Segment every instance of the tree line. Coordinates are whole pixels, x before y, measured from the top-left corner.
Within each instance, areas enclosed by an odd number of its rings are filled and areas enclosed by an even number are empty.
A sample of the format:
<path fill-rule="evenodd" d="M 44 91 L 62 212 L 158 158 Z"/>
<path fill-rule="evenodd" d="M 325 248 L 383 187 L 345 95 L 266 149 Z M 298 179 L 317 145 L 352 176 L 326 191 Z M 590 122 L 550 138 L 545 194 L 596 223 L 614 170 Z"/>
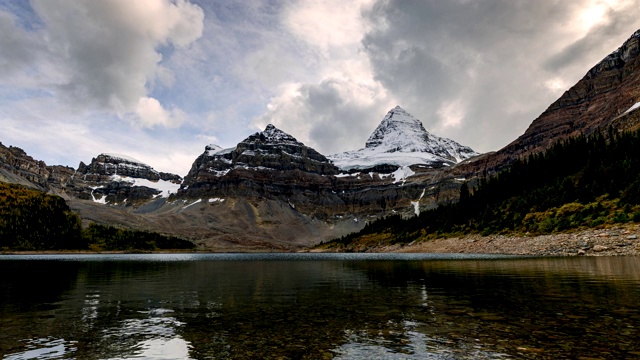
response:
<path fill-rule="evenodd" d="M 65 200 L 58 196 L 45 193 L 18 185 L 0 182 L 0 250 L 146 250 L 169 249 L 190 249 L 194 247 L 193 243 L 179 238 L 163 235 L 151 232 L 130 230 L 95 224 L 90 225 L 83 229 L 79 216 L 71 210 Z"/>

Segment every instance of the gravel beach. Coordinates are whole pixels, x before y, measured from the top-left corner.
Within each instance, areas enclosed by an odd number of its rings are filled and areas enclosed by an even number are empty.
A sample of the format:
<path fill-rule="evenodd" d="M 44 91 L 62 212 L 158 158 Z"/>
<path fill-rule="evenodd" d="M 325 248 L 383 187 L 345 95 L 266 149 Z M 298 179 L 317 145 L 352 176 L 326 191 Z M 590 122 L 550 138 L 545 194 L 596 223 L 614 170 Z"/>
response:
<path fill-rule="evenodd" d="M 418 241 L 402 246 L 397 245 L 376 247 L 368 251 L 373 252 L 418 252 L 503 254 L 549 256 L 605 256 L 628 255 L 640 255 L 640 224 L 619 224 L 607 228 L 579 230 L 575 232 L 533 236 L 520 236 L 498 235 L 485 236 L 477 235 L 470 235 L 462 237 L 437 239 L 425 241 Z"/>

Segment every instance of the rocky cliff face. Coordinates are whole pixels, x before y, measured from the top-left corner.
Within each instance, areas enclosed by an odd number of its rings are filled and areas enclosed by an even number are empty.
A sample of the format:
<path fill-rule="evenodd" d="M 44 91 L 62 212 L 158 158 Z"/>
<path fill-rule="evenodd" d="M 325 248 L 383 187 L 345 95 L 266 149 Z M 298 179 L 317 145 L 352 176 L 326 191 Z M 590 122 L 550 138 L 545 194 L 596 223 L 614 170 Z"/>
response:
<path fill-rule="evenodd" d="M 194 197 L 201 196 L 231 194 L 243 196 L 260 196 L 261 193 L 287 196 L 297 187 L 303 188 L 313 183 L 320 192 L 328 180 L 323 176 L 336 174 L 340 171 L 325 157 L 312 148 L 306 146 L 288 134 L 269 124 L 264 131 L 253 134 L 239 143 L 235 148 L 223 150 L 214 145 L 207 146 L 204 153 L 196 159 L 180 190 L 179 195 Z"/>
<path fill-rule="evenodd" d="M 428 189 L 418 181 L 413 181 L 412 176 L 420 173 L 416 180 L 431 176 L 425 163 L 416 167 L 379 164 L 379 167 L 391 166 L 381 173 L 370 167 L 367 171 L 342 172 L 325 157 L 270 124 L 264 131 L 250 136 L 231 149 L 224 149 L 210 144 L 196 160 L 175 198 L 216 202 L 222 199 L 237 198 L 248 199 L 252 201 L 273 200 L 286 204 L 297 212 L 334 225 L 345 221 L 358 222 L 369 217 L 375 217 L 394 212 L 414 214 L 421 208 L 436 206 L 440 196 L 437 192 L 449 186 L 447 182 L 430 183 Z M 401 141 L 403 130 L 396 128 L 391 134 Z M 391 141 L 388 132 L 381 141 L 386 147 Z M 417 120 L 413 119 L 413 124 L 422 131 L 421 136 L 426 133 Z M 404 113 L 399 107 L 390 116 Z M 427 138 L 421 137 L 423 145 L 427 142 Z M 403 148 L 410 152 L 409 146 Z M 338 232 L 334 236 L 344 235 Z M 390 128 L 395 127 L 391 121 Z M 460 184 L 454 184 L 456 189 Z"/>
<path fill-rule="evenodd" d="M 191 186 L 201 175 L 208 178 L 212 175 L 218 177 L 236 169 L 266 169 L 284 171 L 299 170 L 304 172 L 322 175 L 338 174 L 338 169 L 325 157 L 312 148 L 306 146 L 290 135 L 269 124 L 264 131 L 253 134 L 241 142 L 234 148 L 224 150 L 215 145 L 210 145 L 205 148 L 205 152 L 197 158 L 185 180 L 185 185 Z"/>
<path fill-rule="evenodd" d="M 49 170 L 44 162 L 35 160 L 20 148 L 11 146 L 6 147 L 0 143 L 0 180 L 9 182 L 20 183 L 24 185 L 35 187 L 43 189 L 47 188 L 47 181 L 49 177 Z"/>
<path fill-rule="evenodd" d="M 81 161 L 77 170 L 78 175 L 89 181 L 107 181 L 113 176 L 127 177 L 145 179 L 152 181 L 164 180 L 180 184 L 183 178 L 175 174 L 159 172 L 154 169 L 150 166 L 128 156 L 115 154 L 101 154 L 92 160 L 88 166 Z"/>
<path fill-rule="evenodd" d="M 469 147 L 461 145 L 453 140 L 436 136 L 426 131 L 420 121 L 400 107 L 396 106 L 388 112 L 380 124 L 370 136 L 363 149 L 328 156 L 340 168 L 346 171 L 355 170 L 394 171 L 399 167 L 421 164 L 434 168 L 453 165 L 463 160 L 479 155 Z"/>
<path fill-rule="evenodd" d="M 90 200 L 104 204 L 139 205 L 147 201 L 159 198 L 166 198 L 171 194 L 176 192 L 182 182 L 182 178 L 174 174 L 159 172 L 148 165 L 124 155 L 112 154 L 101 154 L 91 160 L 88 165 L 82 162 L 78 165 L 78 169 L 73 176 L 73 180 L 67 190 L 79 199 Z"/>

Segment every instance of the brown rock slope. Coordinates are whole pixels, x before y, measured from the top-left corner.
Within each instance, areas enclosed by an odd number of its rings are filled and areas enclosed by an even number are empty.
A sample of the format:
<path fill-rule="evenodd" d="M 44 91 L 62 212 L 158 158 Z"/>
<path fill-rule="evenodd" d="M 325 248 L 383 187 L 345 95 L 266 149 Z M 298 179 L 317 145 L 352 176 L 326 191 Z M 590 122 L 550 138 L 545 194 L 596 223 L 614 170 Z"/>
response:
<path fill-rule="evenodd" d="M 463 164 L 454 169 L 454 173 L 480 175 L 484 173 L 494 173 L 510 163 L 513 159 L 544 150 L 557 141 L 573 136 L 588 135 L 596 131 L 607 131 L 610 126 L 617 131 L 638 129 L 640 125 L 640 111 L 625 112 L 640 100 L 640 30 L 638 30 L 620 47 L 587 72 L 581 80 L 567 91 L 536 119 L 532 123 L 524 134 L 508 145 L 494 154 L 488 154 L 468 164 Z"/>

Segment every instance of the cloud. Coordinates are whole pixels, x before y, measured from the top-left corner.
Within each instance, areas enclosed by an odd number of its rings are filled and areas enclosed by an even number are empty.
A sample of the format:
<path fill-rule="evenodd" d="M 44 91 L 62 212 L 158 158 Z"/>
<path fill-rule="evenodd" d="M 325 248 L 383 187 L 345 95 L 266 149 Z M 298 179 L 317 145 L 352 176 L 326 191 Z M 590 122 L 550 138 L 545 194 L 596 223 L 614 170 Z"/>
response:
<path fill-rule="evenodd" d="M 385 91 L 375 82 L 370 83 L 358 82 L 348 78 L 327 78 L 316 84 L 289 84 L 282 89 L 280 96 L 273 98 L 269 104 L 267 112 L 254 120 L 254 124 L 262 130 L 269 122 L 289 133 L 306 144 L 325 154 L 329 154 L 363 147 L 365 142 L 369 135 L 375 128 L 392 104 L 387 98 Z"/>
<path fill-rule="evenodd" d="M 362 35 L 366 29 L 366 23 L 361 20 L 361 11 L 373 2 L 369 0 L 352 1 L 330 0 L 321 1 L 317 0 L 301 0 L 292 4 L 283 11 L 283 22 L 292 34 L 323 51 L 328 51 L 345 46 L 349 46 L 360 41 Z"/>
<path fill-rule="evenodd" d="M 615 3 L 601 0 L 519 2 L 507 0 L 481 1 L 378 1 L 364 15 L 371 26 L 362 43 L 365 52 L 370 59 L 374 78 L 411 113 L 422 120 L 428 130 L 470 146 L 479 151 L 497 150 L 523 133 L 531 122 L 570 85 L 578 81 L 586 71 L 619 45 L 640 25 L 640 21 L 634 14 L 640 2 L 630 1 Z"/>
<path fill-rule="evenodd" d="M 533 2 L 502 0 L 398 1 L 384 0 L 209 1 L 161 0 L 35 0 L 0 2 L 0 121 L 3 125 L 2 141 L 19 146 L 48 162 L 74 165 L 101 152 L 125 152 L 156 167 L 161 160 L 169 171 L 184 173 L 209 141 L 228 148 L 270 122 L 325 154 L 360 148 L 388 110 L 398 104 L 423 121 L 426 129 L 484 152 L 496 150 L 518 137 L 543 110 L 640 26 L 636 9 L 640 8 L 640 0 L 540 0 Z"/>
<path fill-rule="evenodd" d="M 309 74 L 285 81 L 271 97 L 264 113 L 254 118 L 253 124 L 260 127 L 272 123 L 325 153 L 358 149 L 389 108 L 398 104 L 423 121 L 426 129 L 438 135 L 449 137 L 482 152 L 499 149 L 523 133 L 531 122 L 569 86 L 575 83 L 587 70 L 624 40 L 615 34 L 628 36 L 640 23 L 629 9 L 639 3 L 634 0 L 610 4 L 606 0 L 516 2 L 508 0 L 420 2 L 398 1 L 326 2 L 306 0 L 293 3 L 283 9 L 281 23 L 291 36 L 302 41 L 308 47 L 303 59 L 312 59 L 315 69 L 301 68 Z M 254 68 L 277 67 L 279 54 L 282 72 L 292 67 L 290 54 L 278 52 L 282 43 L 262 50 Z"/>
<path fill-rule="evenodd" d="M 60 164 L 75 167 L 82 161 L 86 163 L 101 153 L 120 153 L 129 155 L 146 163 L 160 171 L 171 172 L 184 176 L 188 172 L 193 161 L 204 149 L 204 145 L 174 130 L 164 131 L 151 131 L 147 128 L 135 127 L 124 128 L 117 125 L 118 120 L 114 115 L 106 117 L 102 114 L 85 114 L 69 115 L 66 108 L 53 97 L 31 97 L 0 107 L 0 119 L 2 119 L 2 144 L 22 147 L 30 156 L 39 160 L 43 160 L 49 165 Z"/>
<path fill-rule="evenodd" d="M 271 123 L 294 136 L 299 140 L 325 154 L 329 154 L 363 147 L 366 140 L 385 114 L 395 103 L 378 81 L 373 78 L 370 60 L 362 51 L 361 41 L 369 25 L 362 16 L 363 11 L 371 6 L 372 1 L 323 1 L 305 0 L 292 3 L 284 7 L 280 20 L 289 38 L 288 42 L 296 45 L 290 49 L 300 51 L 305 55 L 301 57 L 306 63 L 298 67 L 294 77 L 281 83 L 269 99 L 265 112 L 254 118 L 252 124 L 262 130 L 266 124 Z M 280 60 L 281 67 L 288 67 L 292 60 L 300 62 L 300 54 L 284 54 L 284 60 Z"/>
<path fill-rule="evenodd" d="M 36 0 L 31 3 L 34 14 L 42 24 L 40 28 L 31 30 L 19 26 L 17 22 L 0 13 L 0 25 L 6 34 L 12 34 L 7 45 L 13 55 L 0 55 L 1 60 L 21 67 L 23 73 L 38 72 L 44 75 L 40 85 L 49 88 L 56 97 L 77 110 L 103 111 L 117 114 L 122 117 L 140 110 L 141 103 L 148 109 L 149 87 L 156 82 L 161 85 L 171 85 L 172 79 L 170 70 L 161 66 L 164 53 L 187 46 L 202 35 L 204 12 L 197 6 L 182 0 L 135 1 L 119 0 L 92 1 L 87 0 Z M 143 120 L 142 125 L 175 125 L 160 115 L 157 122 L 148 117 Z M 156 98 L 157 105 L 161 106 Z"/>
<path fill-rule="evenodd" d="M 616 7 L 612 7 L 601 5 L 593 8 L 595 10 L 586 10 L 582 16 L 591 22 L 588 32 L 585 33 L 583 37 L 579 38 L 548 58 L 543 65 L 546 70 L 553 72 L 565 71 L 569 69 L 575 71 L 577 71 L 571 67 L 575 67 L 577 59 L 588 57 L 592 54 L 601 54 L 602 58 L 622 44 L 621 39 L 625 36 L 629 36 L 628 29 L 634 29 L 634 25 L 638 27 L 638 19 L 634 11 L 640 6 L 640 2 L 627 1 L 618 3 Z"/>
<path fill-rule="evenodd" d="M 161 125 L 167 127 L 176 127 L 182 124 L 185 119 L 185 115 L 181 110 L 177 109 L 170 111 L 165 110 L 157 99 L 146 97 L 140 98 L 135 110 L 135 116 L 134 120 L 140 125 L 144 127 L 151 127 L 157 125 Z"/>

